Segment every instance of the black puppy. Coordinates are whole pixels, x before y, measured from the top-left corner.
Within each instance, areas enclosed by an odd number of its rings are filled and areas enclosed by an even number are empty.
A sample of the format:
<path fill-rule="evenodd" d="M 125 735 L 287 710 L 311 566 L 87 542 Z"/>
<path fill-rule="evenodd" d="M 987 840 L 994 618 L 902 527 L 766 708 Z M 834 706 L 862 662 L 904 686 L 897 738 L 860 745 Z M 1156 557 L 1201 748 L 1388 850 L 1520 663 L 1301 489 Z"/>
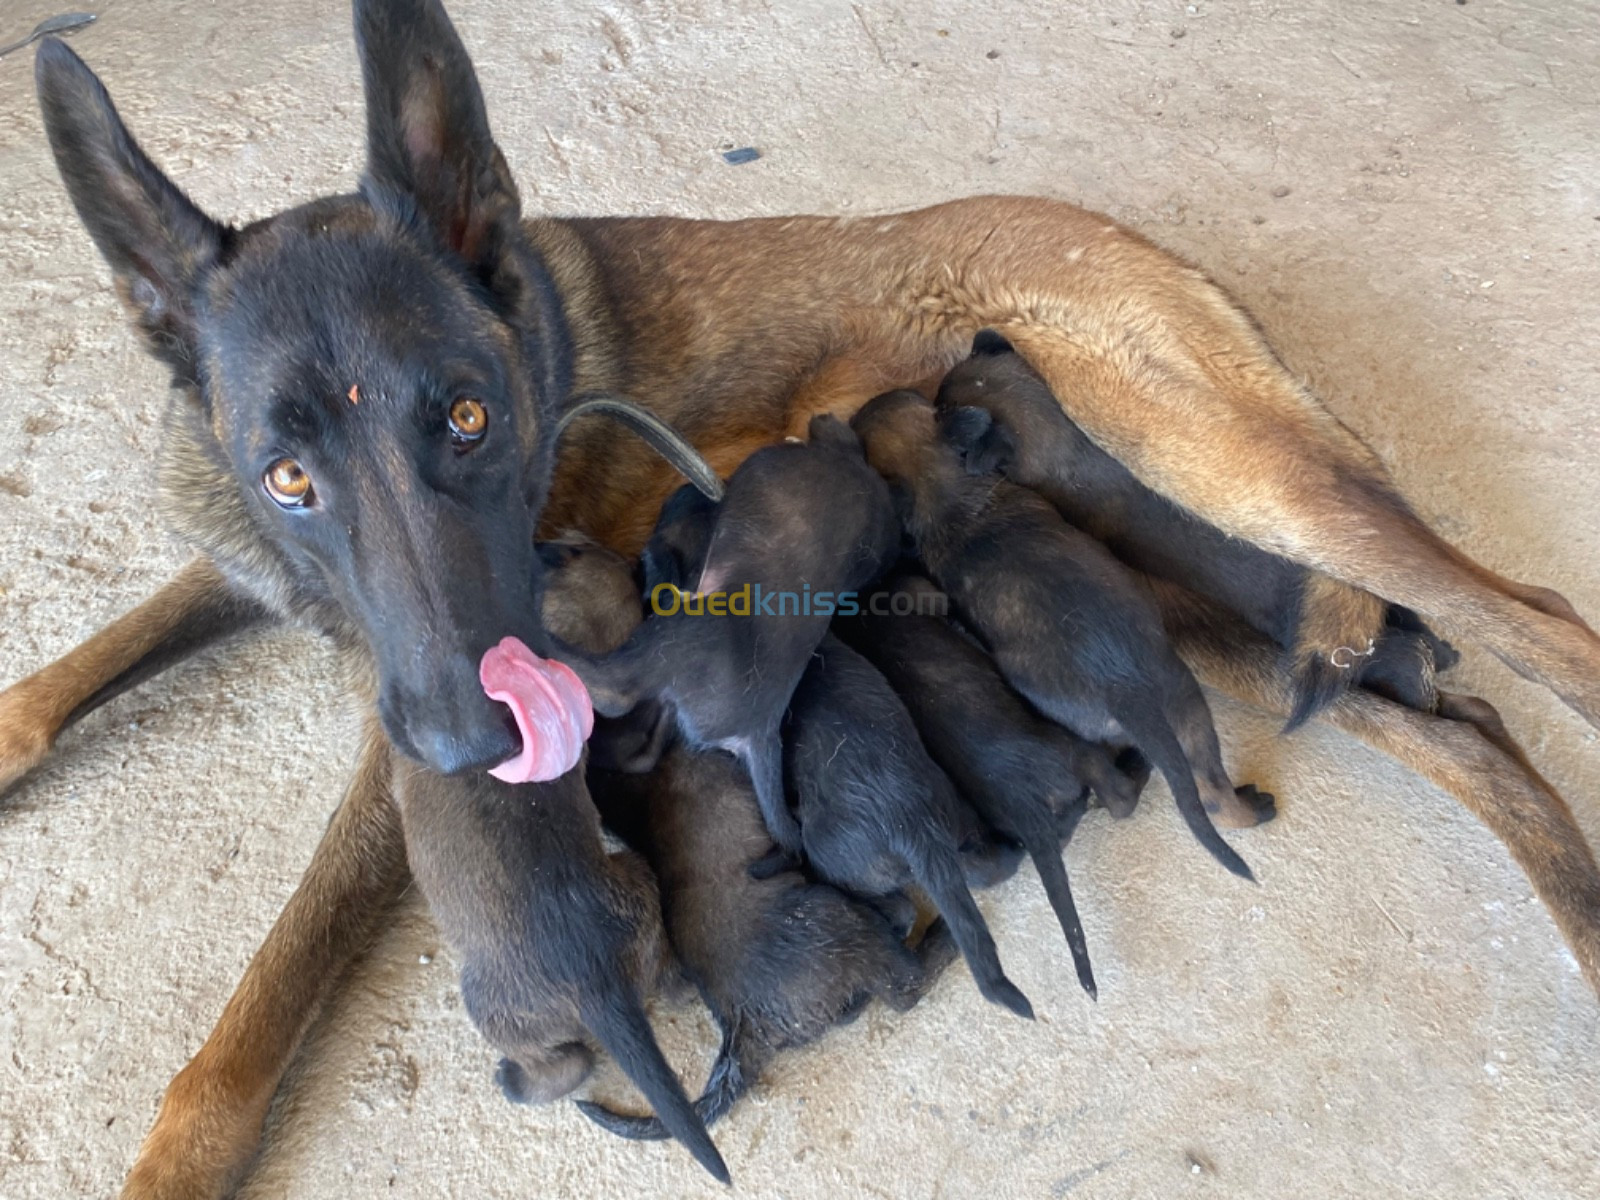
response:
<path fill-rule="evenodd" d="M 1042 497 L 1002 479 L 968 474 L 956 449 L 940 437 L 933 406 L 915 392 L 892 392 L 873 399 L 853 419 L 872 464 L 890 481 L 921 560 L 991 652 L 1007 681 L 1041 712 L 1091 741 L 1130 740 L 1161 770 L 1194 836 L 1232 872 L 1252 879 L 1248 866 L 1215 832 L 1208 808 L 1233 825 L 1254 825 L 1274 814 L 1270 798 L 1251 787 L 1232 789 L 1209 712 L 1199 685 L 1168 644 L 1156 605 L 1102 545 L 1068 525 Z"/>
<path fill-rule="evenodd" d="M 859 615 L 835 621 L 834 629 L 884 675 L 906 706 L 929 753 L 991 828 L 1020 842 L 1029 853 L 1072 952 L 1080 983 L 1092 997 L 1097 994 L 1085 941 L 1060 849 L 1084 810 L 1091 789 L 1113 816 L 1130 816 L 1149 769 L 1136 752 L 1125 774 L 1107 747 L 1086 741 L 1034 712 L 1006 682 L 988 654 L 937 614 L 942 594 L 923 576 L 901 571 L 873 594 Z"/>
<path fill-rule="evenodd" d="M 485 1038 L 505 1055 L 496 1076 L 508 1099 L 541 1104 L 567 1094 L 587 1077 L 594 1066 L 591 1039 L 612 1056 L 659 1114 L 665 1126 L 719 1181 L 729 1182 L 727 1168 L 656 1042 L 642 1004 L 670 962 L 654 878 L 644 860 L 634 852 L 607 855 L 581 768 L 548 783 L 510 785 L 483 774 L 448 779 L 423 770 L 401 771 L 397 789 L 410 867 L 462 968 L 461 990 L 468 1013 Z"/>
<path fill-rule="evenodd" d="M 1146 573 L 1178 583 L 1227 607 L 1283 648 L 1297 691 L 1288 729 L 1302 724 L 1347 686 L 1360 685 L 1410 707 L 1433 712 L 1437 698 L 1435 674 L 1454 665 L 1460 656 L 1409 612 L 1216 529 L 1145 486 L 1124 465 L 1100 448 L 1069 418 L 1041 378 L 999 333 L 987 329 L 975 337 L 971 356 L 948 374 L 937 397 L 947 435 L 964 451 L 969 469 L 979 475 L 998 470 L 1015 482 L 1040 492 L 1075 526 L 1105 544 L 1120 560 Z"/>
<path fill-rule="evenodd" d="M 591 772 L 594 794 L 607 824 L 648 859 L 660 883 L 663 920 L 685 975 L 697 986 L 723 1031 L 723 1043 L 696 1112 L 710 1126 L 758 1079 L 763 1065 L 778 1051 L 807 1044 L 837 1024 L 848 1022 L 875 996 L 901 1012 L 915 1004 L 954 956 L 956 950 L 943 923 L 931 926 L 913 953 L 879 913 L 829 886 L 788 870 L 757 881 L 748 869 L 772 849 L 746 772 L 734 758 L 719 752 L 693 752 L 680 743 L 669 749 L 656 770 L 647 776 Z M 580 1109 L 608 1130 L 632 1138 L 661 1138 L 667 1131 L 658 1119 L 619 1115 L 594 1103 L 579 1102 Z"/>
<path fill-rule="evenodd" d="M 749 769 L 767 826 L 780 847 L 793 854 L 800 849 L 800 833 L 784 802 L 780 723 L 791 694 L 842 595 L 871 583 L 898 545 L 899 533 L 887 487 L 867 465 L 855 435 L 838 419 L 821 415 L 811 422 L 808 442 L 767 446 L 748 457 L 730 479 L 692 595 L 670 589 L 651 598 L 658 615 L 644 622 L 618 651 L 602 658 L 571 648 L 561 655 L 582 678 L 600 715 L 619 716 L 649 697 L 670 703 L 681 735 L 695 749 L 720 748 L 736 754 Z"/>
<path fill-rule="evenodd" d="M 805 857 L 821 879 L 866 897 L 897 896 L 908 883 L 920 885 L 940 911 L 985 997 L 1031 1020 L 1032 1005 L 1005 975 L 991 934 L 969 890 L 961 854 L 962 843 L 983 837 L 981 824 L 924 749 L 908 712 L 880 673 L 832 634 L 823 639 L 793 694 L 784 732 L 786 771 L 796 807 Z M 759 874 L 793 865 L 786 852 L 779 850 L 751 869 Z"/>

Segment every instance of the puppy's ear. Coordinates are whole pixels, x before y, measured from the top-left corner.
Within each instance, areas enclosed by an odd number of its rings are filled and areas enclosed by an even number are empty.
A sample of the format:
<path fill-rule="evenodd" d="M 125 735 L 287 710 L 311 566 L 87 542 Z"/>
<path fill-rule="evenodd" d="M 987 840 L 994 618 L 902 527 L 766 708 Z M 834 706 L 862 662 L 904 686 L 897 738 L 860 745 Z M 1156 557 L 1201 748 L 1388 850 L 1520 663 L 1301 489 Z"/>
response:
<path fill-rule="evenodd" d="M 401 222 L 426 229 L 447 249 L 477 269 L 491 287 L 512 282 L 495 278 L 518 231 L 521 203 L 507 164 L 491 135 L 482 94 L 465 48 L 438 0 L 357 0 L 354 7 L 356 39 L 362 70 L 367 112 L 368 162 L 361 189 L 374 207 Z"/>
<path fill-rule="evenodd" d="M 72 50 L 56 39 L 46 39 L 36 55 L 36 85 L 49 143 L 71 200 L 114 275 L 118 292 L 154 355 L 171 367 L 178 382 L 195 382 L 194 296 L 198 279 L 222 254 L 230 232 L 198 209 L 151 161 L 124 126 L 101 82 Z"/>
<path fill-rule="evenodd" d="M 1013 459 L 1014 445 L 1010 431 L 1003 426 L 995 423 L 989 410 L 972 406 L 957 406 L 940 415 L 941 435 L 962 454 L 968 475 L 984 475 L 1002 470 Z"/>
<path fill-rule="evenodd" d="M 976 334 L 970 352 L 973 357 L 999 355 L 1014 352 L 1013 346 L 1003 335 L 992 329 L 983 329 Z"/>
<path fill-rule="evenodd" d="M 859 455 L 864 453 L 860 440 L 853 429 L 834 415 L 824 413 L 813 417 L 808 426 L 808 442 Z"/>

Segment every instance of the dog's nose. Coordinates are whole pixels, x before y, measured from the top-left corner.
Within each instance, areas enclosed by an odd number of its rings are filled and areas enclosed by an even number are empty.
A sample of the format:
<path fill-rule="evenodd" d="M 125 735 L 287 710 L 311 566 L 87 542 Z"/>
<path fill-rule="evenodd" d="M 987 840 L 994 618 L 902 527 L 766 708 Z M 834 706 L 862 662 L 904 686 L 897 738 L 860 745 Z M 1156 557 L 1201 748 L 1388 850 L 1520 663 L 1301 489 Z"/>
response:
<path fill-rule="evenodd" d="M 475 665 L 462 656 L 452 679 L 442 679 L 436 674 L 431 685 L 418 688 L 399 684 L 383 689 L 379 708 L 395 747 L 439 774 L 454 775 L 485 771 L 515 757 L 522 750 L 522 737 L 507 706 L 490 700 L 480 688 Z"/>
<path fill-rule="evenodd" d="M 469 730 L 449 729 L 432 724 L 412 729 L 410 738 L 418 753 L 432 770 L 445 775 L 458 775 L 488 770 L 516 756 L 522 749 L 522 738 L 509 712 L 497 705 L 501 712 L 487 714 L 487 720 Z"/>

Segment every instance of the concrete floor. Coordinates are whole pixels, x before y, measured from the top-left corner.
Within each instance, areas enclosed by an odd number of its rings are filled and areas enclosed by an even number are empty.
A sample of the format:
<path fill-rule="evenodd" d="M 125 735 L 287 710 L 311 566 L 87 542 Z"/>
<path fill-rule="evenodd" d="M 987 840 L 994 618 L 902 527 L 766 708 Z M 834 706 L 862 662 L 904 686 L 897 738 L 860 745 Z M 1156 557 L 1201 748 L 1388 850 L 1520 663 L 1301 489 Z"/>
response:
<path fill-rule="evenodd" d="M 1600 8 L 1570 0 L 1043 4 L 1021 0 L 577 0 L 561 5 L 459 0 L 453 6 L 531 211 L 735 214 L 884 211 L 987 190 L 1046 193 L 1100 208 L 1203 264 L 1257 312 L 1283 354 L 1388 461 L 1411 498 L 1451 537 L 1500 571 L 1557 587 L 1594 618 L 1600 597 Z M 1318 728 L 1281 741 L 1269 721 L 1224 702 L 1217 710 L 1235 772 L 1279 793 L 1283 818 L 1238 840 L 1263 882 L 1254 888 L 1225 875 L 1190 842 L 1161 791 L 1124 827 L 1089 821 L 1069 854 L 1102 989 L 1098 1006 L 1079 994 L 1048 908 L 1029 874 L 985 899 L 1007 965 L 1041 1012 L 1031 1027 L 984 1004 L 959 968 L 911 1015 L 878 1012 L 781 1063 L 718 1135 L 743 1193 L 789 1197 L 1341 1196 L 1357 1192 L 1467 1198 L 1600 1195 L 1600 1007 L 1502 847 L 1449 798 L 1344 737 Z M 350 761 L 356 727 L 316 643 L 284 633 L 208 656 L 113 705 L 64 739 L 59 758 L 0 802 L 0 1196 L 108 1195 L 131 1161 L 167 1080 L 198 1046 L 311 853 Z M 182 561 L 147 500 L 164 380 L 137 350 L 45 153 L 26 53 L 0 60 L 0 682 L 32 670 L 150 591 Z M 314 1037 L 248 1194 L 253 1197 L 719 1195 L 677 1150 L 610 1141 L 567 1107 L 512 1109 L 491 1087 L 492 1056 L 461 1013 L 450 961 L 415 904 L 376 947 Z M 212 212 L 243 219 L 350 184 L 361 161 L 362 108 L 347 15 L 339 3 L 98 0 L 102 22 L 75 39 L 151 152 Z M 1469 648 L 1456 686 L 1490 696 L 1599 841 L 1600 744 L 1559 704 Z M 711 1035 L 692 1011 L 669 1010 L 661 1031 L 688 1076 L 700 1078 Z M 13 0 L 0 10 L 0 41 L 64 4 Z M 749 143 L 762 160 L 731 168 L 715 152 Z"/>

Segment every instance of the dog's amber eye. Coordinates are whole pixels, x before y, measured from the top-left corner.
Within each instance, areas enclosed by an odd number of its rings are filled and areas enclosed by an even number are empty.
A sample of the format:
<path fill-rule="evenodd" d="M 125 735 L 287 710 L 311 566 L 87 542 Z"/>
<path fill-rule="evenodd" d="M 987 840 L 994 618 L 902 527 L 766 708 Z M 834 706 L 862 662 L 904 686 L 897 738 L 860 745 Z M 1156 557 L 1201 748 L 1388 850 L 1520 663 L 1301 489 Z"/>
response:
<path fill-rule="evenodd" d="M 454 401 L 450 408 L 448 418 L 452 439 L 458 448 L 465 448 L 477 442 L 483 437 L 487 427 L 487 413 L 482 403 L 472 397 L 462 397 Z"/>
<path fill-rule="evenodd" d="M 282 458 L 275 461 L 267 468 L 263 480 L 267 493 L 280 505 L 286 507 L 301 507 L 309 504 L 312 498 L 311 479 L 299 462 L 290 458 Z"/>

